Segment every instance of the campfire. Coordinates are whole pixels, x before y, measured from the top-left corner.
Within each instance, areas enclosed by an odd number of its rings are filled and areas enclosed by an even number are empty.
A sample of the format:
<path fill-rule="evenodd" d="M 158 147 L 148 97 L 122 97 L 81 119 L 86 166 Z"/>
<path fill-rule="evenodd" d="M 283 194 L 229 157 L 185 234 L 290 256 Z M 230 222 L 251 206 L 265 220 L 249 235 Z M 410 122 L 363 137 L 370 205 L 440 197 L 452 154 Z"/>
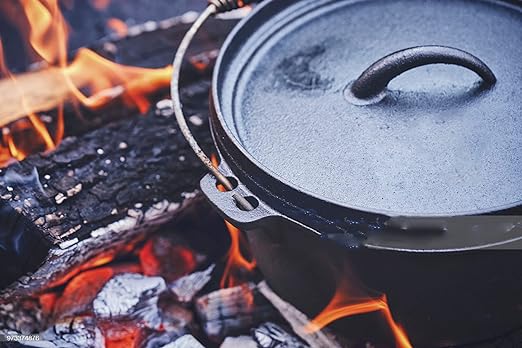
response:
<path fill-rule="evenodd" d="M 198 15 L 194 12 L 158 21 L 135 24 L 125 18 L 106 18 L 106 36 L 74 51 L 68 47 L 68 38 L 76 29 L 68 23 L 61 11 L 74 12 L 78 2 L 51 0 L 13 0 L 0 2 L 1 17 L 20 35 L 29 63 L 24 69 L 10 69 L 6 42 L 12 38 L 0 38 L 0 125 L 2 129 L 0 145 L 0 262 L 0 346 L 97 347 L 255 347 L 272 348 L 295 347 L 412 347 L 408 335 L 394 316 L 385 294 L 366 289 L 355 276 L 342 279 L 325 308 L 313 316 L 306 315 L 277 295 L 257 268 L 244 233 L 217 215 L 198 190 L 198 182 L 205 172 L 176 125 L 169 93 L 172 53 Z M 244 10 L 225 18 L 211 18 L 191 47 L 182 68 L 181 95 L 193 131 L 207 152 L 214 153 L 208 122 L 208 96 L 212 69 L 221 45 L 240 17 L 246 15 Z M 335 325 L 338 321 L 372 315 L 374 337 L 361 337 L 355 332 L 346 332 Z M 90 1 L 90 10 L 105 14 L 111 1 Z M 506 337 L 479 345 L 500 347 L 511 339 Z M 213 164 L 218 166 L 218 157 L 213 155 Z"/>

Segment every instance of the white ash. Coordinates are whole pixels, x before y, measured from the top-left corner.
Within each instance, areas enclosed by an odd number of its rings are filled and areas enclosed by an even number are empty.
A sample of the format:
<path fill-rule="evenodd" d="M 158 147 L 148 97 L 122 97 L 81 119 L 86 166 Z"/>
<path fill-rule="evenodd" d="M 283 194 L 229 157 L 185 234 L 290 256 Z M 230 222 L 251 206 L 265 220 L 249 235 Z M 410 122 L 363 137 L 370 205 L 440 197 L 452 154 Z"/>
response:
<path fill-rule="evenodd" d="M 255 340 L 260 348 L 308 348 L 309 346 L 299 339 L 285 330 L 280 326 L 272 322 L 268 322 L 261 325 L 257 328 L 252 331 L 252 335 Z"/>
<path fill-rule="evenodd" d="M 279 312 L 288 323 L 296 334 L 311 347 L 318 348 L 342 348 L 341 344 L 330 333 L 325 330 L 320 330 L 316 332 L 310 333 L 305 330 L 305 328 L 310 321 L 310 320 L 307 316 L 292 305 L 279 297 L 268 285 L 264 280 L 257 285 L 257 289 L 266 297 Z"/>
<path fill-rule="evenodd" d="M 162 321 L 161 325 L 162 329 L 166 332 L 172 332 L 176 333 L 180 336 L 189 332 L 194 326 L 195 328 L 194 314 L 191 310 L 184 307 L 179 304 L 172 302 L 160 304 L 161 319 Z"/>
<path fill-rule="evenodd" d="M 188 118 L 191 123 L 195 126 L 202 126 L 204 122 L 200 115 L 193 115 Z"/>
<path fill-rule="evenodd" d="M 71 188 L 66 191 L 66 193 L 68 197 L 72 197 L 77 194 L 81 192 L 83 188 L 83 187 L 82 183 L 78 183 L 78 184 Z"/>
<path fill-rule="evenodd" d="M 45 317 L 39 304 L 37 299 L 31 299 L 19 300 L 11 302 L 0 303 L 0 330 L 12 330 L 20 333 L 21 334 L 29 334 L 37 332 L 43 329 L 45 324 Z"/>
<path fill-rule="evenodd" d="M 63 193 L 58 193 L 55 197 L 55 201 L 58 205 L 63 203 L 67 198 Z"/>
<path fill-rule="evenodd" d="M 125 252 L 130 245 L 143 238 L 154 231 L 160 226 L 171 220 L 185 209 L 194 209 L 202 203 L 201 198 L 191 200 L 184 200 L 181 204 L 164 200 L 156 203 L 138 217 L 127 216 L 104 227 L 100 227 L 90 233 L 91 238 L 80 240 L 76 238 L 63 242 L 49 251 L 49 255 L 39 269 L 28 277 L 21 277 L 15 282 L 0 292 L 0 299 L 5 300 L 17 300 L 12 297 L 19 296 L 29 297 L 39 292 L 46 290 L 49 284 L 58 284 L 72 267 L 84 264 L 95 256 L 108 251 L 115 253 Z M 63 231 L 57 226 L 57 232 L 49 231 L 59 237 Z M 59 219 L 58 216 L 50 214 L 54 218 Z M 64 264 L 71 266 L 64 268 Z"/>
<path fill-rule="evenodd" d="M 170 291 L 174 294 L 179 302 L 183 303 L 187 303 L 191 302 L 194 297 L 210 280 L 212 276 L 212 273 L 215 267 L 214 263 L 205 270 L 198 272 L 193 273 L 183 277 L 171 283 L 169 286 Z"/>
<path fill-rule="evenodd" d="M 109 41 L 103 43 L 103 50 L 114 55 L 118 52 L 118 47 L 113 43 Z"/>
<path fill-rule="evenodd" d="M 165 117 L 169 117 L 173 115 L 174 113 L 173 107 L 173 103 L 171 99 L 164 99 L 157 102 L 155 111 L 156 115 L 159 115 Z"/>
<path fill-rule="evenodd" d="M 154 225 L 160 225 L 173 217 L 171 216 L 165 216 L 165 212 L 174 212 L 180 207 L 180 203 L 170 202 L 163 200 L 163 201 L 156 203 L 145 212 L 144 213 L 140 210 L 134 209 L 129 209 L 127 213 L 128 216 L 105 227 L 95 230 L 91 232 L 91 237 L 97 238 L 107 233 L 121 233 L 121 231 L 132 230 L 136 227 L 141 225 L 148 226 L 142 222 L 144 217 L 147 222 L 157 219 L 158 221 L 154 221 Z"/>
<path fill-rule="evenodd" d="M 220 348 L 240 348 L 238 347 L 245 348 L 258 348 L 258 344 L 249 336 L 240 336 L 236 337 L 227 337 L 220 346 Z"/>
<path fill-rule="evenodd" d="M 108 280 L 118 274 L 129 273 L 135 273 L 139 271 L 139 265 L 131 263 L 119 263 L 114 265 L 100 267 L 84 271 L 69 281 L 60 295 L 56 300 L 53 307 L 53 319 L 69 318 L 88 313 L 93 314 L 93 302 Z M 104 255 L 100 255 L 100 257 L 112 257 L 111 253 Z"/>
<path fill-rule="evenodd" d="M 160 348 L 205 348 L 196 338 L 191 335 L 184 335 L 176 340 L 176 341 L 170 343 Z"/>
<path fill-rule="evenodd" d="M 71 228 L 63 234 L 61 235 L 63 239 L 64 238 L 68 237 L 68 236 L 73 234 L 79 230 L 81 229 L 82 225 L 77 225 Z"/>
<path fill-rule="evenodd" d="M 166 331 L 164 332 L 157 332 L 150 335 L 143 340 L 140 345 L 140 348 L 161 348 L 165 346 L 181 337 L 181 336 L 178 332 Z M 181 335 L 187 334 L 186 332 Z"/>
<path fill-rule="evenodd" d="M 81 348 L 85 347 L 102 348 L 106 347 L 103 335 L 100 329 L 96 326 L 94 318 L 85 316 L 61 320 L 45 331 L 40 334 L 42 340 L 54 344 L 54 347 L 67 348 Z"/>
<path fill-rule="evenodd" d="M 154 21 L 148 21 L 143 24 L 142 24 L 144 31 L 149 32 L 156 30 L 158 28 L 158 24 Z"/>
<path fill-rule="evenodd" d="M 79 239 L 77 238 L 73 238 L 73 239 L 65 241 L 59 244 L 59 248 L 62 249 L 67 249 L 74 245 L 76 245 L 79 241 Z"/>
<path fill-rule="evenodd" d="M 188 199 L 195 198 L 197 196 L 197 192 L 195 191 L 191 192 L 182 192 L 181 196 L 184 198 Z"/>
<path fill-rule="evenodd" d="M 259 323 L 277 318 L 277 313 L 273 306 L 264 298 L 253 283 L 248 283 L 236 287 L 218 290 L 205 295 L 197 299 L 195 303 L 196 311 L 204 331 L 210 339 L 217 341 L 221 341 L 224 337 L 243 333 Z"/>
<path fill-rule="evenodd" d="M 149 277 L 138 274 L 130 273 L 123 273 L 112 278 L 106 283 L 93 302 L 93 307 L 96 317 L 104 319 L 132 319 L 137 318 L 142 319 L 147 326 L 154 329 L 158 328 L 161 324 L 161 316 L 158 307 L 158 303 L 159 295 L 167 289 L 164 279 L 160 277 Z"/>

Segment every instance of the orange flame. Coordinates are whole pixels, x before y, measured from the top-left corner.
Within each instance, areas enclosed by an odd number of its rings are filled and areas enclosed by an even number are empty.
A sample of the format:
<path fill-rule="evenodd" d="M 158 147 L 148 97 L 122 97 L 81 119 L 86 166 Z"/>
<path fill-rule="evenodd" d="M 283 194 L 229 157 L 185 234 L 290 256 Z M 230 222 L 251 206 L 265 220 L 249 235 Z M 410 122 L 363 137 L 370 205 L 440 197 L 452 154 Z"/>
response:
<path fill-rule="evenodd" d="M 241 279 L 235 275 L 242 273 L 242 271 L 252 272 L 256 267 L 256 260 L 248 261 L 242 254 L 240 246 L 241 246 L 241 231 L 226 221 L 224 221 L 229 232 L 231 239 L 231 244 L 227 254 L 227 262 L 220 283 L 220 287 L 223 288 L 233 287 L 242 283 Z"/>
<path fill-rule="evenodd" d="M 109 5 L 111 1 L 112 0 L 91 0 L 91 3 L 94 8 L 101 11 L 101 10 L 105 10 Z"/>
<path fill-rule="evenodd" d="M 63 70 L 69 84 L 72 92 L 79 101 L 84 105 L 90 108 L 98 108 L 105 105 L 117 96 L 122 98 L 128 107 L 137 107 L 139 111 L 143 113 L 147 111 L 150 105 L 146 95 L 150 94 L 161 88 L 169 85 L 172 69 L 170 66 L 158 69 L 150 69 L 119 65 L 100 56 L 88 49 L 83 48 L 79 50 L 75 59 L 67 68 Z M 75 86 L 73 81 L 83 80 L 84 84 L 80 87 L 88 88 L 91 92 L 90 97 L 84 94 Z M 86 79 L 87 75 L 91 77 Z"/>
<path fill-rule="evenodd" d="M 227 260 L 223 274 L 220 283 L 220 287 L 223 288 L 233 287 L 243 283 L 235 275 L 243 271 L 252 272 L 256 267 L 256 261 L 254 260 L 250 261 L 244 257 L 241 251 L 242 240 L 241 239 L 241 231 L 225 220 L 225 224 L 230 235 L 231 241 L 230 247 L 227 253 Z M 211 158 L 214 167 L 218 167 L 219 163 L 216 155 L 212 153 Z M 222 192 L 226 191 L 225 187 L 218 185 L 218 189 Z"/>
<path fill-rule="evenodd" d="M 50 130 L 34 111 L 47 110 L 44 106 L 35 105 L 35 98 L 26 98 L 28 87 L 17 84 L 17 77 L 9 72 L 3 58 L 3 52 L 0 46 L 0 72 L 6 77 L 12 80 L 13 86 L 21 97 L 20 104 L 28 117 L 37 136 L 31 141 L 35 144 L 26 144 L 28 137 L 19 140 L 11 133 L 2 132 L 2 141 L 0 145 L 0 166 L 4 165 L 12 158 L 20 160 L 30 153 L 43 149 L 50 150 L 60 143 L 64 135 L 63 103 L 67 96 L 64 90 L 86 107 L 91 108 L 100 108 L 118 97 L 126 106 L 137 109 L 144 114 L 150 106 L 147 96 L 169 85 L 172 70 L 170 66 L 158 69 L 150 69 L 120 65 L 110 61 L 85 48 L 79 50 L 72 63 L 68 64 L 67 53 L 68 27 L 60 11 L 58 0 L 16 0 L 12 2 L 2 4 L 1 8 L 6 11 L 19 13 L 23 9 L 23 15 L 11 19 L 25 37 L 32 50 L 42 59 L 49 64 L 58 67 L 47 69 L 53 72 L 53 77 L 57 74 L 63 77 L 53 82 L 62 84 L 62 86 L 47 86 L 52 90 L 56 90 L 56 97 L 58 104 L 54 130 Z M 126 29 L 125 24 L 114 19 L 108 25 L 120 34 Z M 94 7 L 105 8 L 110 1 L 93 1 Z M 47 105 L 49 98 L 40 102 Z M 42 74 L 42 80 L 50 76 Z"/>
<path fill-rule="evenodd" d="M 126 36 L 128 31 L 128 26 L 121 20 L 117 18 L 112 18 L 108 19 L 106 24 L 109 29 L 110 29 L 119 36 L 122 37 Z"/>
<path fill-rule="evenodd" d="M 66 23 L 60 11 L 58 1 L 56 0 L 23 0 L 22 5 L 27 19 L 30 24 L 29 37 L 29 42 L 33 48 L 47 63 L 56 64 L 63 68 L 66 65 L 67 57 L 67 48 L 68 32 Z"/>
<path fill-rule="evenodd" d="M 411 348 L 412 346 L 404 329 L 398 324 L 394 320 L 385 295 L 379 297 L 373 298 L 364 297 L 360 295 L 356 296 L 352 296 L 352 294 L 361 293 L 361 287 L 356 285 L 350 286 L 347 282 L 346 277 L 340 277 L 340 282 L 334 295 L 327 306 L 305 327 L 305 331 L 309 333 L 316 332 L 336 320 L 346 317 L 373 312 L 380 311 L 383 315 L 394 336 L 396 342 L 396 346 L 400 348 Z"/>
<path fill-rule="evenodd" d="M 22 97 L 21 104 L 23 108 L 26 112 L 30 121 L 33 125 L 34 128 L 37 133 L 44 142 L 47 150 L 55 147 L 55 144 L 45 125 L 41 120 L 38 115 L 34 114 L 28 107 L 25 98 L 21 92 Z M 16 89 L 20 90 L 20 88 L 15 77 L 8 69 L 5 63 L 3 51 L 3 46 L 0 40 L 0 68 L 2 73 L 8 78 L 13 81 L 13 85 Z M 19 159 L 25 157 L 25 153 L 17 149 L 13 139 L 10 132 L 2 132 L 7 137 L 3 139 L 8 143 L 8 147 L 13 157 Z"/>

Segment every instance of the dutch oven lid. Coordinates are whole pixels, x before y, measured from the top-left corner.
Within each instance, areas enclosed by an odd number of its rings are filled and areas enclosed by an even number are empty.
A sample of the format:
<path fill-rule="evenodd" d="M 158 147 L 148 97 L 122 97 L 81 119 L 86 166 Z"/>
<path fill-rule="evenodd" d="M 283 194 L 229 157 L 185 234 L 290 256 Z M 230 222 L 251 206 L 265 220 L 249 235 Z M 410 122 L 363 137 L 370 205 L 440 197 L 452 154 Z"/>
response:
<path fill-rule="evenodd" d="M 522 13 L 520 7 L 506 2 L 459 0 L 426 1 L 412 0 L 314 1 L 289 1 L 268 20 L 254 21 L 256 14 L 245 22 L 258 26 L 247 36 L 235 37 L 234 56 L 219 75 L 218 96 L 222 120 L 240 144 L 263 169 L 295 188 L 331 202 L 368 211 L 415 215 L 448 215 L 494 211 L 518 205 L 522 202 L 522 87 Z"/>

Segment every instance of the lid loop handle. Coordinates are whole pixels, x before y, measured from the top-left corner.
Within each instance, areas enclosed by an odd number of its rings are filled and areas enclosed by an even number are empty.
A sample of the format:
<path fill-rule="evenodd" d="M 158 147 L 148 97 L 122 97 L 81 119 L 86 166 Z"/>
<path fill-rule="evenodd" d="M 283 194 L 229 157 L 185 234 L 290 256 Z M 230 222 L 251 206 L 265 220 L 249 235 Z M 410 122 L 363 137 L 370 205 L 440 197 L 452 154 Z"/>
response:
<path fill-rule="evenodd" d="M 382 94 L 385 90 L 389 82 L 397 76 L 411 69 L 422 66 L 432 64 L 448 64 L 457 65 L 468 68 L 478 74 L 486 85 L 490 86 L 496 83 L 496 77 L 488 66 L 478 58 L 462 50 L 446 46 L 430 45 L 409 48 L 395 52 L 378 60 L 369 67 L 351 84 L 350 91 L 353 96 L 360 99 L 372 99 Z"/>
<path fill-rule="evenodd" d="M 176 52 L 173 64 L 173 73 L 171 83 L 171 93 L 174 112 L 179 126 L 182 133 L 195 153 L 201 161 L 216 178 L 219 183 L 225 187 L 227 191 L 232 191 L 234 187 L 228 178 L 217 168 L 212 163 L 210 159 L 201 148 L 191 132 L 188 125 L 183 111 L 179 93 L 179 86 L 180 70 L 184 57 L 189 46 L 194 37 L 203 24 L 211 16 L 223 12 L 236 9 L 248 3 L 254 2 L 250 0 L 209 0 L 209 4 L 192 25 L 183 38 Z M 240 207 L 246 211 L 250 211 L 254 209 L 251 203 L 244 197 L 236 193 L 232 197 Z"/>

